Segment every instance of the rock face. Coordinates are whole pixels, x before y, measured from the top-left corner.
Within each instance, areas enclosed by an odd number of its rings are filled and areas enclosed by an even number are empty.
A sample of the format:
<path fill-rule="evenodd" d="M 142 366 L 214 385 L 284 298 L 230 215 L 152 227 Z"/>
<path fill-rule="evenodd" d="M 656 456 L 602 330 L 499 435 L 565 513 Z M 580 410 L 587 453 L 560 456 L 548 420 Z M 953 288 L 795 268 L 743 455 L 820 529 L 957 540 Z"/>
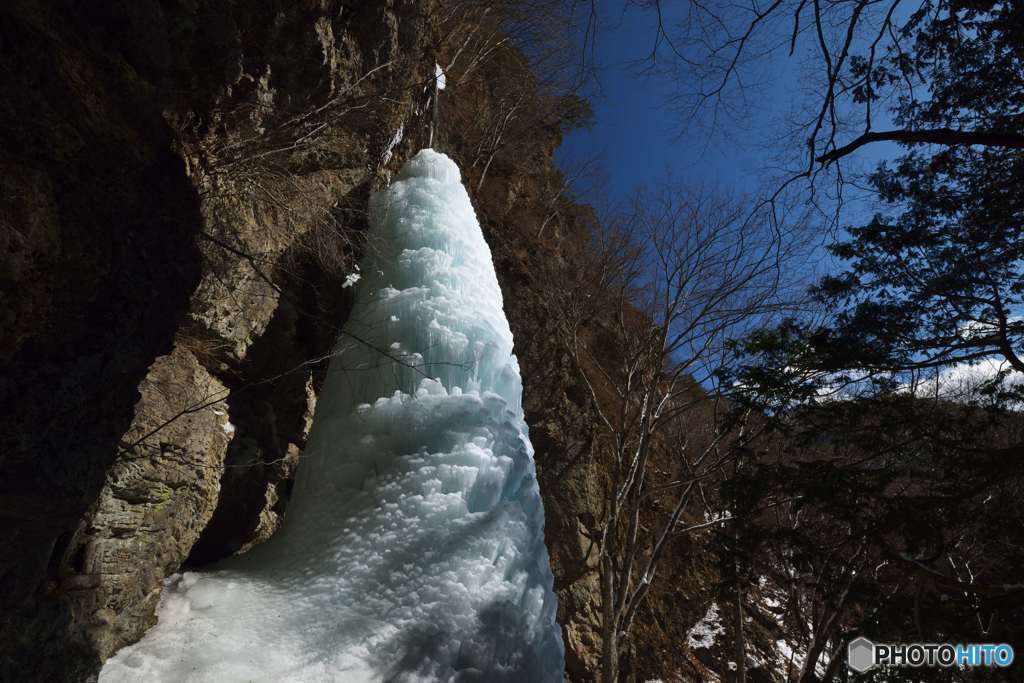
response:
<path fill-rule="evenodd" d="M 95 660 L 84 639 L 67 635 L 93 618 L 75 616 L 69 595 L 77 586 L 64 584 L 62 562 L 83 513 L 96 501 L 123 436 L 131 427 L 141 384 L 156 356 L 168 353 L 200 273 L 200 253 L 193 236 L 199 220 L 199 200 L 172 145 L 173 137 L 161 118 L 159 100 L 124 56 L 115 56 L 101 46 L 115 42 L 110 25 L 88 30 L 76 12 L 15 1 L 1 8 L 0 75 L 0 227 L 4 244 L 0 280 L 4 308 L 0 354 L 0 542 L 4 549 L 0 563 L 0 678 L 7 680 L 72 680 L 92 670 Z"/>
<path fill-rule="evenodd" d="M 429 3 L 257 2 L 116 2 L 89 8 L 70 2 L 37 3 L 16 1 L 0 7 L 0 185 L 2 336 L 0 340 L 0 539 L 5 547 L 0 566 L 0 680 L 83 680 L 94 674 L 101 659 L 139 636 L 151 622 L 163 578 L 187 561 L 204 562 L 234 553 L 271 534 L 287 499 L 290 478 L 301 453 L 325 356 L 350 303 L 342 283 L 359 245 L 367 194 L 383 173 L 386 151 L 398 163 L 409 148 L 390 144 L 403 122 L 409 130 L 433 61 L 425 57 Z"/>
<path fill-rule="evenodd" d="M 157 358 L 141 385 L 134 421 L 122 440 L 124 450 L 118 454 L 99 497 L 69 545 L 70 556 L 61 559 L 64 569 L 75 573 L 60 577 L 74 614 L 81 620 L 90 645 L 102 660 L 126 643 L 138 639 L 152 623 L 163 577 L 178 567 L 216 508 L 226 450 L 234 432 L 221 400 L 228 390 L 197 362 L 192 354 L 179 345 L 168 355 Z"/>

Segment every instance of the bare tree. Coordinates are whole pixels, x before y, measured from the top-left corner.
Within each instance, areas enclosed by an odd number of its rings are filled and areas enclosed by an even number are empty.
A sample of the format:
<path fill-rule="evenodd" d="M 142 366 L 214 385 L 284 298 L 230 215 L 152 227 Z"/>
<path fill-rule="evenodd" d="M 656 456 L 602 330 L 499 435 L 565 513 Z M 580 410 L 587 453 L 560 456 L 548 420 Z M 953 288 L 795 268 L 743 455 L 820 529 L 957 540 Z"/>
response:
<path fill-rule="evenodd" d="M 455 104 L 446 110 L 440 147 L 457 158 L 464 173 L 473 178 L 473 190 L 478 193 L 501 160 L 517 159 L 520 164 L 530 155 L 537 129 L 550 130 L 579 125 L 589 117 L 589 107 L 576 94 L 578 84 L 573 80 L 574 50 L 567 31 L 552 27 L 571 21 L 569 0 L 536 0 L 520 2 L 495 2 L 491 0 L 460 0 L 447 12 L 444 25 L 447 33 L 461 37 L 439 55 L 449 88 L 459 101 L 476 103 L 472 108 Z"/>
<path fill-rule="evenodd" d="M 671 538 L 722 520 L 686 525 L 685 511 L 696 498 L 706 501 L 703 483 L 732 462 L 736 451 L 726 446 L 749 437 L 749 413 L 735 411 L 703 387 L 713 387 L 717 373 L 727 358 L 726 341 L 786 305 L 781 266 L 794 254 L 784 235 L 770 229 L 762 213 L 751 216 L 740 204 L 705 195 L 678 196 L 667 191 L 652 200 L 638 195 L 630 208 L 601 233 L 591 269 L 591 285 L 562 292 L 562 337 L 589 395 L 600 433 L 598 439 L 609 460 L 609 487 L 598 531 L 602 618 L 602 674 L 605 681 L 618 681 L 620 648 L 650 590 Z M 645 511 L 654 503 L 658 511 L 651 520 Z"/>

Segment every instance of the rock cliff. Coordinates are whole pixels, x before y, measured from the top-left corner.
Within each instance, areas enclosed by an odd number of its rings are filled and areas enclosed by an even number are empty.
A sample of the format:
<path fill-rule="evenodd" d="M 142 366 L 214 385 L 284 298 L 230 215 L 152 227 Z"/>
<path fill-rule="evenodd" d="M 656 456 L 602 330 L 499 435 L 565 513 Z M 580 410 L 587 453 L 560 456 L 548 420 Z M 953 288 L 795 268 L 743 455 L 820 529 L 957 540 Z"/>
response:
<path fill-rule="evenodd" d="M 2 342 L 3 474 L 0 495 L 4 552 L 0 572 L 4 608 L 0 676 L 5 680 L 77 680 L 89 677 L 112 651 L 138 638 L 152 622 L 163 578 L 186 562 L 201 563 L 238 551 L 272 533 L 285 501 L 313 409 L 319 372 L 349 303 L 341 284 L 357 252 L 368 191 L 380 181 L 386 155 L 396 157 L 410 147 L 386 151 L 394 133 L 419 107 L 417 84 L 432 75 L 428 3 L 158 2 L 154 0 L 87 7 L 71 2 L 5 4 L 3 10 L 0 128 L 3 195 Z"/>

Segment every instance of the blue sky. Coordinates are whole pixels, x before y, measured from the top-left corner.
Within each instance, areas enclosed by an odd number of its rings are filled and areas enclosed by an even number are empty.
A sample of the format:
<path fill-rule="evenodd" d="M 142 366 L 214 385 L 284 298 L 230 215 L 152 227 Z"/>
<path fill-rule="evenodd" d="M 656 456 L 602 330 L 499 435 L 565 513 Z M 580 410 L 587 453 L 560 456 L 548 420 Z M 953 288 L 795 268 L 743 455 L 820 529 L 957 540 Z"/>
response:
<path fill-rule="evenodd" d="M 791 121 L 805 103 L 815 79 L 807 74 L 808 60 L 780 54 L 756 64 L 747 71 L 746 116 L 731 120 L 720 117 L 712 130 L 710 108 L 692 120 L 670 100 L 680 87 L 667 79 L 643 74 L 639 62 L 650 52 L 656 32 L 655 14 L 635 8 L 623 12 L 621 3 L 601 2 L 596 49 L 596 77 L 584 93 L 594 110 L 594 126 L 568 133 L 555 159 L 569 175 L 585 161 L 595 160 L 602 181 L 597 192 L 592 182 L 582 182 L 576 188 L 582 200 L 597 204 L 625 199 L 635 188 L 653 188 L 669 177 L 674 184 L 755 196 L 779 177 L 778 160 L 787 147 L 778 140 L 792 128 Z M 848 167 L 865 169 L 898 150 L 893 145 L 867 147 Z M 872 207 L 862 204 L 850 208 L 849 219 L 870 215 Z"/>
<path fill-rule="evenodd" d="M 676 182 L 743 192 L 755 192 L 765 164 L 767 151 L 757 125 L 751 123 L 711 136 L 696 122 L 687 122 L 685 116 L 668 101 L 675 89 L 666 79 L 641 73 L 639 61 L 650 51 L 655 34 L 655 24 L 651 13 L 634 9 L 623 13 L 609 3 L 599 3 L 602 9 L 596 46 L 596 81 L 591 83 L 585 93 L 594 111 L 594 126 L 569 133 L 555 157 L 566 170 L 596 157 L 607 185 L 603 190 L 616 199 L 621 199 L 637 187 L 652 187 L 668 175 Z M 776 89 L 766 104 L 777 111 L 784 103 L 782 89 Z"/>

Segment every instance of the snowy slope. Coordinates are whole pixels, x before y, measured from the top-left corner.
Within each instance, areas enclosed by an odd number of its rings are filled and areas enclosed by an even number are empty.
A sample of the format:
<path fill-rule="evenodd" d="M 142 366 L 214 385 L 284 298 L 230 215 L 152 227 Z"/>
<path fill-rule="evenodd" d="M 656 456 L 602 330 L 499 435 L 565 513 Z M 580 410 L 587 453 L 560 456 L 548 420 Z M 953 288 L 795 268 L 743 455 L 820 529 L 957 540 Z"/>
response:
<path fill-rule="evenodd" d="M 157 624 L 140 643 L 120 651 L 102 670 L 100 681 L 440 680 L 561 681 L 563 652 L 543 531 L 543 514 L 521 402 L 521 382 L 491 258 L 455 164 L 444 155 L 424 149 L 402 169 L 395 182 L 371 201 L 371 225 L 379 248 L 362 261 L 356 304 L 330 368 L 284 526 L 271 541 L 209 573 L 184 575 L 166 590 Z"/>

